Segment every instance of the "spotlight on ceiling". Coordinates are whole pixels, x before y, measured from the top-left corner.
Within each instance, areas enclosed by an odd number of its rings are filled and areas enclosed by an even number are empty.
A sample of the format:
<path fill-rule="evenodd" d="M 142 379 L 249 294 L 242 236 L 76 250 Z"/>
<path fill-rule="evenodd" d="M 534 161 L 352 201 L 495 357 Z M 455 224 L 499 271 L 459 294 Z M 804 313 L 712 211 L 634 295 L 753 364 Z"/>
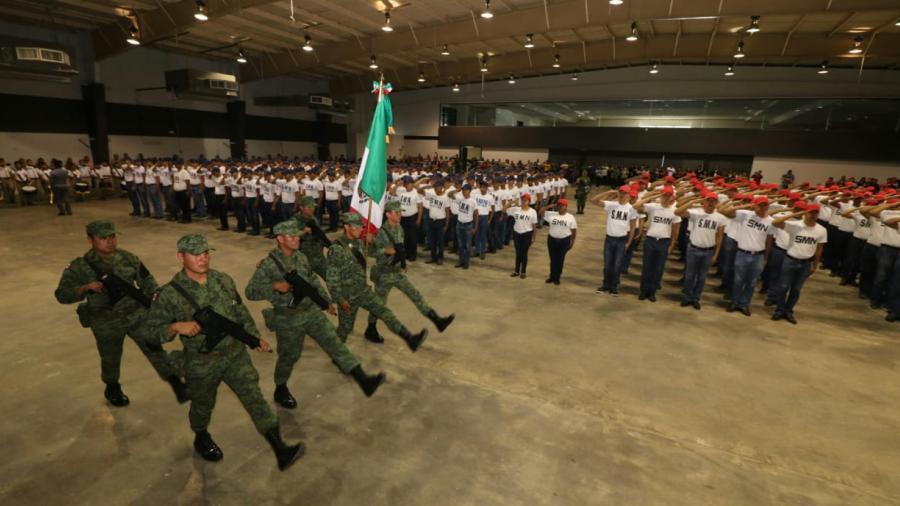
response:
<path fill-rule="evenodd" d="M 609 4 L 613 6 L 618 6 L 623 4 L 624 2 L 624 0 L 609 0 Z"/>
<path fill-rule="evenodd" d="M 553 68 L 560 68 L 560 56 L 557 52 L 554 57 L 554 63 L 552 64 Z"/>
<path fill-rule="evenodd" d="M 659 72 L 658 64 L 657 63 L 653 63 L 649 71 L 650 74 L 658 74 Z"/>
<path fill-rule="evenodd" d="M 240 47 L 236 59 L 237 62 L 243 64 L 247 63 L 247 60 L 244 51 Z"/>
<path fill-rule="evenodd" d="M 384 13 L 385 17 L 385 24 L 380 28 L 384 31 L 387 32 L 391 32 L 393 31 L 393 27 L 391 25 L 391 21 L 390 12 L 386 12 Z"/>
<path fill-rule="evenodd" d="M 750 26 L 746 30 L 746 32 L 752 34 L 758 33 L 760 30 L 759 26 L 759 22 L 760 16 L 751 16 L 751 22 Z"/>
<path fill-rule="evenodd" d="M 632 22 L 631 27 L 631 32 L 626 38 L 627 41 L 632 42 L 637 41 L 638 39 L 637 23 L 636 22 Z"/>
<path fill-rule="evenodd" d="M 743 41 L 739 41 L 736 51 L 733 57 L 737 59 L 744 58 L 745 54 L 744 55 L 743 48 L 744 44 Z"/>
<path fill-rule="evenodd" d="M 372 55 L 370 61 L 370 63 L 369 68 L 375 70 L 373 69 L 378 69 L 379 67 L 377 63 L 376 58 L 374 55 Z"/>
<path fill-rule="evenodd" d="M 530 49 L 535 47 L 533 40 L 533 34 L 530 33 L 526 35 L 524 46 L 525 48 Z"/>
<path fill-rule="evenodd" d="M 199 21 L 204 22 L 208 20 L 208 14 L 206 6 L 204 0 L 196 0 L 196 10 L 194 14 L 194 18 Z"/>
<path fill-rule="evenodd" d="M 457 83 L 453 83 L 452 90 L 454 92 L 459 92 L 460 90 L 460 88 L 458 84 Z"/>
<path fill-rule="evenodd" d="M 577 72 L 572 74 L 571 79 L 573 81 L 577 81 L 579 80 L 579 76 Z"/>
<path fill-rule="evenodd" d="M 484 73 L 488 72 L 487 63 L 487 57 L 482 57 L 481 62 L 480 72 Z"/>
<path fill-rule="evenodd" d="M 490 5 L 490 0 L 485 0 L 485 7 L 484 11 L 481 12 L 480 16 L 485 19 L 490 19 L 494 16 L 491 10 Z"/>
<path fill-rule="evenodd" d="M 447 44 L 443 44 L 443 46 L 440 54 L 444 56 L 449 56 L 450 54 L 449 48 L 448 48 Z"/>
<path fill-rule="evenodd" d="M 422 83 L 426 81 L 425 75 L 424 72 L 419 72 L 419 74 L 417 80 L 420 83 Z"/>
<path fill-rule="evenodd" d="M 510 74 L 508 78 L 508 83 L 511 84 L 515 84 L 516 82 L 515 76 L 512 74 Z"/>
<path fill-rule="evenodd" d="M 819 71 L 818 69 L 817 74 L 823 75 L 829 73 L 828 65 L 828 61 L 824 60 L 820 66 Z"/>
<path fill-rule="evenodd" d="M 860 36 L 858 36 L 854 38 L 854 44 L 853 48 L 849 50 L 850 55 L 851 54 L 859 54 L 863 52 L 861 45 L 864 39 Z"/>
<path fill-rule="evenodd" d="M 734 64 L 730 64 L 724 74 L 726 76 L 731 76 L 735 75 L 734 68 Z"/>
<path fill-rule="evenodd" d="M 308 52 L 312 52 L 314 49 L 312 45 L 311 44 L 311 39 L 309 35 L 304 35 L 304 45 L 302 46 L 302 50 Z"/>
<path fill-rule="evenodd" d="M 139 36 L 139 30 L 135 22 L 132 23 L 129 29 L 129 35 L 126 40 L 127 43 L 136 46 L 140 45 Z"/>

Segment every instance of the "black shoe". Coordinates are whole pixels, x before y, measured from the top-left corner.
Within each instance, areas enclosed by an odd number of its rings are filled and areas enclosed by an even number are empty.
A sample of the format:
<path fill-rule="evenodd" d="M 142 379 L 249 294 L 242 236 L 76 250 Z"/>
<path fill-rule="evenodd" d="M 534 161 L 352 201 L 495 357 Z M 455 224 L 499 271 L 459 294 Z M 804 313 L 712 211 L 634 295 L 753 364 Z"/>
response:
<path fill-rule="evenodd" d="M 123 407 L 129 405 L 130 401 L 128 397 L 122 392 L 121 387 L 119 383 L 111 383 L 106 386 L 104 394 L 105 398 L 114 406 L 119 407 Z"/>
<path fill-rule="evenodd" d="M 259 236 L 260 234 L 260 232 L 252 231 L 253 232 L 248 232 L 247 235 L 252 236 Z"/>
<path fill-rule="evenodd" d="M 885 318 L 886 321 L 891 322 L 895 322 L 899 320 L 898 316 L 892 313 L 888 313 Z"/>
<path fill-rule="evenodd" d="M 526 273 L 523 272 L 519 275 L 520 279 L 525 279 L 526 277 Z"/>
<path fill-rule="evenodd" d="M 303 443 L 299 443 L 295 445 L 288 445 L 282 440 L 279 429 L 277 426 L 264 434 L 265 439 L 269 442 L 277 459 L 279 470 L 284 470 L 305 454 L 305 447 Z"/>
<path fill-rule="evenodd" d="M 692 305 L 696 311 L 701 309 L 701 303 L 698 301 L 694 301 L 692 304 Z"/>
<path fill-rule="evenodd" d="M 638 297 L 638 299 L 642 301 L 647 299 L 647 295 L 643 293 L 640 293 Z"/>
<path fill-rule="evenodd" d="M 766 299 L 764 302 L 764 306 L 766 307 L 770 307 L 774 305 L 775 303 L 775 302 L 769 299 Z"/>
<path fill-rule="evenodd" d="M 617 289 L 613 289 L 608 291 L 609 294 L 614 297 L 618 297 L 619 295 L 619 293 Z"/>
<path fill-rule="evenodd" d="M 436 265 L 443 265 L 443 259 L 439 259 L 436 261 Z"/>
<path fill-rule="evenodd" d="M 436 260 L 434 259 L 430 259 L 425 262 L 427 264 L 432 264 L 436 263 Z"/>
<path fill-rule="evenodd" d="M 469 268 L 469 264 L 465 264 L 463 267 L 463 269 L 468 270 Z"/>
<path fill-rule="evenodd" d="M 545 281 L 545 283 L 550 284 L 548 283 L 553 283 L 554 280 L 551 278 L 547 278 Z"/>
<path fill-rule="evenodd" d="M 691 305 L 692 305 L 691 301 L 686 300 L 682 300 L 680 304 L 680 307 L 687 307 Z"/>
<path fill-rule="evenodd" d="M 407 344 L 411 351 L 415 352 L 421 345 L 427 337 L 427 329 L 422 329 L 418 334 L 412 334 L 405 328 L 401 331 L 400 336 Z"/>
<path fill-rule="evenodd" d="M 435 325 L 439 332 L 443 332 L 455 319 L 454 313 L 446 317 L 440 317 L 433 309 L 428 312 L 427 317 L 431 322 Z"/>
<path fill-rule="evenodd" d="M 481 253 L 479 256 L 479 257 L 481 260 L 485 260 L 486 256 L 485 253 Z"/>
<path fill-rule="evenodd" d="M 287 409 L 293 409 L 297 407 L 297 400 L 294 398 L 285 384 L 277 385 L 274 394 L 274 399 L 276 403 Z"/>
<path fill-rule="evenodd" d="M 882 309 L 883 305 L 880 303 L 875 302 L 871 302 L 870 307 L 871 309 L 876 310 Z"/>
<path fill-rule="evenodd" d="M 656 302 L 656 298 L 654 294 L 649 294 L 648 296 L 647 294 L 647 299 L 651 301 L 652 302 Z"/>
<path fill-rule="evenodd" d="M 737 310 L 737 309 L 735 306 L 731 305 L 726 309 L 726 312 L 732 313 L 733 312 Z"/>
<path fill-rule="evenodd" d="M 222 231 L 227 231 L 230 229 L 227 227 L 217 227 L 217 229 L 215 230 Z"/>
<path fill-rule="evenodd" d="M 741 313 L 748 317 L 751 316 L 751 312 L 749 308 L 743 308 L 739 311 L 741 311 Z"/>
<path fill-rule="evenodd" d="M 843 279 L 839 282 L 839 286 L 846 286 L 850 284 L 850 281 L 845 279 Z"/>
<path fill-rule="evenodd" d="M 560 281 L 558 280 L 554 280 L 553 283 L 555 285 L 560 285 Z"/>
<path fill-rule="evenodd" d="M 517 272 L 515 272 L 511 274 L 510 277 L 517 277 L 521 274 Z"/>
<path fill-rule="evenodd" d="M 796 325 L 798 323 L 793 314 L 786 314 L 788 315 L 784 315 L 784 319 L 792 324 Z"/>
<path fill-rule="evenodd" d="M 771 318 L 772 321 L 778 321 L 785 317 L 785 316 L 778 312 L 777 312 L 773 314 Z"/>
<path fill-rule="evenodd" d="M 376 324 L 375 322 L 369 323 L 363 336 L 369 341 L 375 343 L 380 344 L 384 343 L 384 340 L 377 330 Z"/>
<path fill-rule="evenodd" d="M 454 268 L 463 268 L 464 266 L 464 265 L 459 263 L 454 265 Z"/>
<path fill-rule="evenodd" d="M 173 375 L 169 377 L 168 376 L 167 380 L 171 386 L 176 396 L 177 400 L 179 404 L 183 404 L 189 400 L 185 383 L 177 376 Z"/>
<path fill-rule="evenodd" d="M 205 460 L 212 462 L 218 461 L 223 458 L 223 454 L 221 450 L 213 440 L 207 430 L 195 432 L 194 450 Z"/>
<path fill-rule="evenodd" d="M 350 371 L 350 374 L 367 397 L 371 397 L 383 382 L 386 378 L 386 374 L 382 372 L 375 375 L 367 375 L 362 369 L 361 365 L 358 365 Z"/>
<path fill-rule="evenodd" d="M 596 288 L 595 294 L 605 294 L 610 293 L 610 290 L 607 288 L 603 286 Z"/>

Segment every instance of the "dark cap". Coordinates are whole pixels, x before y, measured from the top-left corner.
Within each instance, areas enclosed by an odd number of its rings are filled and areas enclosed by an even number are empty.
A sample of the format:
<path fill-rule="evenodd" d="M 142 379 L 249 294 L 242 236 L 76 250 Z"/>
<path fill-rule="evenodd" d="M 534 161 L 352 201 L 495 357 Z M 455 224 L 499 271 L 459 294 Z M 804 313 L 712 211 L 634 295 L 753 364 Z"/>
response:
<path fill-rule="evenodd" d="M 193 233 L 182 236 L 177 242 L 177 251 L 181 253 L 200 254 L 214 249 L 209 247 L 208 240 L 202 235 L 197 233 Z"/>

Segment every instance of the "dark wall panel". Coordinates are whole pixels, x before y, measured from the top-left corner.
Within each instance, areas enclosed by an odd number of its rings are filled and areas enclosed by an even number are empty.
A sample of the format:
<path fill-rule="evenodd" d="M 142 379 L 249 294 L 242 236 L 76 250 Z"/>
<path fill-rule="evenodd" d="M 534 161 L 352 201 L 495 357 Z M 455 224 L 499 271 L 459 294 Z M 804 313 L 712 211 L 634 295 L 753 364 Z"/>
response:
<path fill-rule="evenodd" d="M 528 148 L 545 148 L 560 150 L 617 151 L 640 153 L 644 152 L 674 154 L 709 154 L 739 156 L 775 156 L 893 161 L 900 160 L 900 135 L 845 132 L 816 132 L 768 131 L 733 129 L 657 129 L 586 127 L 440 127 L 439 132 L 439 145 L 444 148 L 471 145 L 502 149 Z"/>
<path fill-rule="evenodd" d="M 88 134 L 88 126 L 83 103 L 79 100 L 0 94 L 0 131 L 43 133 L 63 133 Z"/>
<path fill-rule="evenodd" d="M 229 128 L 227 124 L 227 115 L 222 113 L 130 104 L 108 103 L 107 108 L 110 134 L 121 135 L 168 136 L 207 138 L 229 138 Z"/>

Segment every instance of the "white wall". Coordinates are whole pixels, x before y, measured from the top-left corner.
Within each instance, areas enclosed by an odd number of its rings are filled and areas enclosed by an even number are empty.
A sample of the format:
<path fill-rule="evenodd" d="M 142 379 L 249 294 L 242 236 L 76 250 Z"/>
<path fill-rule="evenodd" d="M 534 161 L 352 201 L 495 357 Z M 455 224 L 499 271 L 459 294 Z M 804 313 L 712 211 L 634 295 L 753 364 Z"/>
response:
<path fill-rule="evenodd" d="M 121 155 L 126 153 L 133 158 L 142 153 L 146 157 L 169 157 L 176 154 L 185 159 L 195 159 L 201 154 L 207 158 L 213 158 L 217 156 L 223 158 L 230 158 L 229 140 L 221 138 L 196 138 L 137 136 L 109 135 L 109 155 L 117 154 Z"/>
<path fill-rule="evenodd" d="M 829 177 L 839 178 L 843 176 L 852 177 L 873 177 L 883 181 L 890 177 L 900 177 L 900 164 L 881 163 L 862 161 L 850 161 L 803 159 L 756 157 L 753 163 L 752 171 L 762 170 L 764 182 L 775 183 L 780 182 L 781 175 L 792 169 L 797 183 L 808 182 L 815 184 L 822 183 Z"/>
<path fill-rule="evenodd" d="M 246 144 L 247 156 L 252 157 L 281 154 L 282 155 L 292 157 L 296 156 L 303 157 L 317 155 L 317 144 L 313 142 L 272 141 L 271 141 L 247 139 Z"/>
<path fill-rule="evenodd" d="M 43 158 L 48 161 L 52 158 L 64 160 L 69 157 L 76 159 L 86 156 L 90 156 L 89 140 L 87 135 L 7 132 L 0 132 L 0 156 L 8 161 L 15 160 L 20 158 L 31 159 Z"/>
<path fill-rule="evenodd" d="M 513 162 L 546 161 L 549 156 L 549 149 L 521 150 L 502 150 L 482 149 L 482 158 L 486 160 L 498 160 L 502 161 L 509 160 Z"/>

